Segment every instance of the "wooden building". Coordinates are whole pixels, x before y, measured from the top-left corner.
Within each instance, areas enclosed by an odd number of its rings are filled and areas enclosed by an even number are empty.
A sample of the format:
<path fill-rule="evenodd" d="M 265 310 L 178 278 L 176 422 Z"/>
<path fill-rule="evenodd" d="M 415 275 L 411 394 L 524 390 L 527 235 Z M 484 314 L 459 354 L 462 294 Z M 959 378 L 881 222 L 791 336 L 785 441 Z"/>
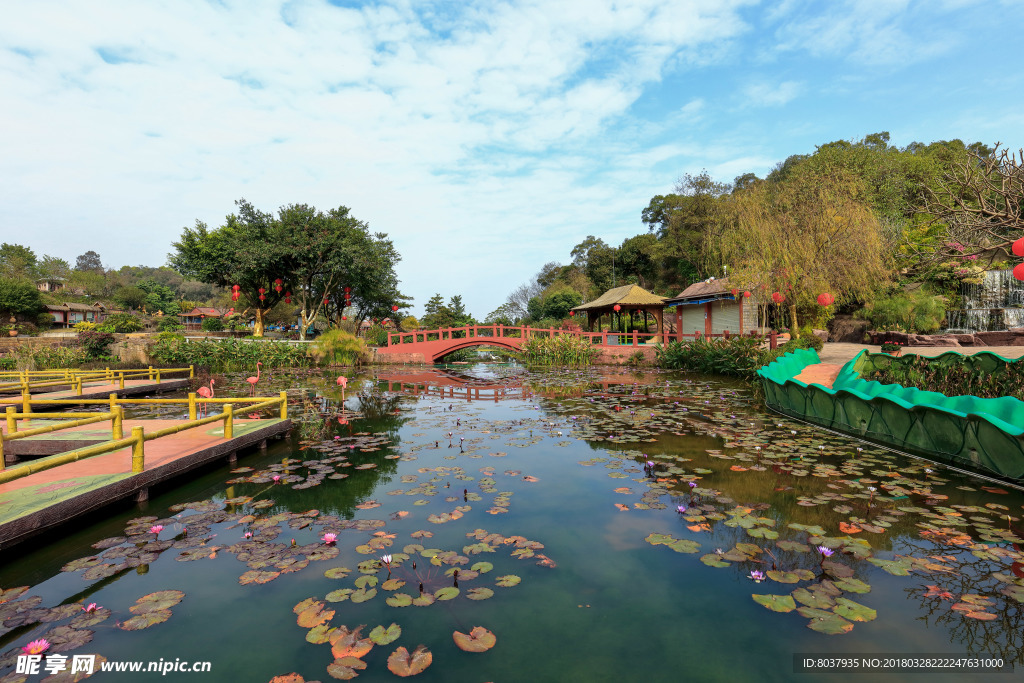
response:
<path fill-rule="evenodd" d="M 727 331 L 733 334 L 745 334 L 758 329 L 758 306 L 752 294 L 732 287 L 726 278 L 718 279 L 711 278 L 689 286 L 677 296 L 666 300 L 665 305 L 676 308 L 676 329 L 683 334 L 720 335 Z"/>

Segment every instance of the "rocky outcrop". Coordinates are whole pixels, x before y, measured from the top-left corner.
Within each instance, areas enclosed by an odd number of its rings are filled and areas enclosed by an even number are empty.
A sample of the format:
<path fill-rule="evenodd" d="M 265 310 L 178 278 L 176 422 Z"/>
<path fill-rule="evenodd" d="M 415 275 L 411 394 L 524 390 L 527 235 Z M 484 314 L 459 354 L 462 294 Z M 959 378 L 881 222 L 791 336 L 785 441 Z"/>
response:
<path fill-rule="evenodd" d="M 863 343 L 869 326 L 868 321 L 864 320 L 855 319 L 850 315 L 837 315 L 828 323 L 829 340 L 833 342 L 859 343 Z"/>
<path fill-rule="evenodd" d="M 868 331 L 869 343 L 879 345 L 886 342 L 896 342 L 909 347 L 951 347 L 974 346 L 1024 346 L 1024 328 L 1014 328 L 1009 330 L 985 332 L 979 332 L 972 334 L 949 334 L 927 335 L 910 334 L 890 331 Z"/>

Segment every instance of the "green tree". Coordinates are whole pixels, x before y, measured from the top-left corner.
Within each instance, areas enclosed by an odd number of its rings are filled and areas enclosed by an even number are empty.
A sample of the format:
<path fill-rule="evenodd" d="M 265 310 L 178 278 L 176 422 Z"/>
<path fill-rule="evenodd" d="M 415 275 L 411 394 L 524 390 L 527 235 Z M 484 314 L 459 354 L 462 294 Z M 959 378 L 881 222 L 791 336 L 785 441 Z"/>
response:
<path fill-rule="evenodd" d="M 582 296 L 577 292 L 568 288 L 564 288 L 549 294 L 546 298 L 543 304 L 542 313 L 543 317 L 548 318 L 563 319 L 567 317 L 570 310 L 582 303 Z"/>
<path fill-rule="evenodd" d="M 94 272 L 102 273 L 104 270 L 100 256 L 97 252 L 90 250 L 81 255 L 76 258 L 75 270 L 79 271 Z"/>
<path fill-rule="evenodd" d="M 70 265 L 66 260 L 55 257 L 44 255 L 42 259 L 38 262 L 36 269 L 40 278 L 51 280 L 67 280 L 71 273 L 71 269 Z"/>
<path fill-rule="evenodd" d="M 21 279 L 17 279 L 2 277 L 0 281 L 0 315 L 7 317 L 13 315 L 18 315 L 35 318 L 44 308 L 40 294 L 32 282 Z"/>
<path fill-rule="evenodd" d="M 838 303 L 864 300 L 889 280 L 891 274 L 880 223 L 866 200 L 864 187 L 858 178 L 837 168 L 824 175 L 808 165 L 794 170 L 782 181 L 761 183 L 735 195 L 730 207 L 734 219 L 722 242 L 723 255 L 734 267 L 730 272 L 730 280 L 740 287 L 761 292 L 764 298 L 777 291 L 785 297 L 794 337 L 799 336 L 798 307 L 812 307 L 818 294 L 830 292 Z"/>
<path fill-rule="evenodd" d="M 3 243 L 0 247 L 0 277 L 34 280 L 36 275 L 37 258 L 32 249 L 24 246 L 15 244 Z"/>
<path fill-rule="evenodd" d="M 124 308 L 133 310 L 141 308 L 146 302 L 147 292 L 140 288 L 135 286 L 129 287 L 121 287 L 114 293 L 113 298 L 116 303 Z"/>

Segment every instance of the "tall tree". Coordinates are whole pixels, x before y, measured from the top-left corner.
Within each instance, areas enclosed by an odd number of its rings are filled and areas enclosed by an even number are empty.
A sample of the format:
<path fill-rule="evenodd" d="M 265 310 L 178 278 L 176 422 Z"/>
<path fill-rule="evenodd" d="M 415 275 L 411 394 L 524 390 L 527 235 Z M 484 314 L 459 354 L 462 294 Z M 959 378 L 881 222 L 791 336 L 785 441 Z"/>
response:
<path fill-rule="evenodd" d="M 16 244 L 2 243 L 0 247 L 0 277 L 34 280 L 36 276 L 37 257 L 31 248 Z"/>
<path fill-rule="evenodd" d="M 75 270 L 80 271 L 89 271 L 102 273 L 104 269 L 102 263 L 100 255 L 96 251 L 89 250 L 76 258 Z"/>
<path fill-rule="evenodd" d="M 794 336 L 799 336 L 798 306 L 811 307 L 819 294 L 830 293 L 838 303 L 863 300 L 889 280 L 890 274 L 879 221 L 866 201 L 863 185 L 855 176 L 838 169 L 825 174 L 805 166 L 789 174 L 784 181 L 760 183 L 734 196 L 729 207 L 734 219 L 722 242 L 723 255 L 734 267 L 730 272 L 730 281 L 742 288 L 759 290 L 765 298 L 776 292 L 785 297 Z"/>

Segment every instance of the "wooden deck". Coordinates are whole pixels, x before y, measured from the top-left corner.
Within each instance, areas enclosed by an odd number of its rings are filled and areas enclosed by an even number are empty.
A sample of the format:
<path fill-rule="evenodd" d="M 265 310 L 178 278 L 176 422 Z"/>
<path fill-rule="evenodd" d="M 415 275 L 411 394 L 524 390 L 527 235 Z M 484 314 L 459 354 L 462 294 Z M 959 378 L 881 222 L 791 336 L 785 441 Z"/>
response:
<path fill-rule="evenodd" d="M 0 485 L 0 552 L 12 545 L 110 503 L 128 498 L 145 499 L 151 486 L 171 479 L 193 468 L 231 456 L 248 447 L 265 445 L 267 439 L 284 435 L 291 429 L 291 419 L 234 419 L 233 438 L 225 441 L 222 423 L 207 424 L 145 442 L 145 470 L 132 474 L 132 448 L 95 456 L 32 474 Z M 110 441 L 110 423 L 97 423 L 25 439 L 25 443 L 50 441 L 86 445 Z M 124 420 L 124 434 L 130 434 L 132 427 L 143 426 L 147 433 L 187 422 L 186 419 Z M 10 440 L 8 447 L 19 442 Z"/>
<path fill-rule="evenodd" d="M 809 384 L 817 384 L 827 388 L 831 388 L 842 367 L 840 364 L 820 363 L 806 366 L 800 374 L 793 379 Z"/>
<path fill-rule="evenodd" d="M 107 383 L 103 381 L 83 383 L 83 392 L 80 396 L 72 389 L 57 391 L 47 391 L 33 392 L 31 396 L 32 400 L 103 399 L 108 398 L 112 392 L 121 397 L 133 396 L 180 390 L 187 387 L 190 381 L 187 377 L 183 379 L 165 379 L 158 383 L 147 379 L 135 380 L 125 380 L 125 386 L 122 390 L 118 382 Z M 0 394 L 0 413 L 7 406 L 21 406 L 21 394 Z"/>

